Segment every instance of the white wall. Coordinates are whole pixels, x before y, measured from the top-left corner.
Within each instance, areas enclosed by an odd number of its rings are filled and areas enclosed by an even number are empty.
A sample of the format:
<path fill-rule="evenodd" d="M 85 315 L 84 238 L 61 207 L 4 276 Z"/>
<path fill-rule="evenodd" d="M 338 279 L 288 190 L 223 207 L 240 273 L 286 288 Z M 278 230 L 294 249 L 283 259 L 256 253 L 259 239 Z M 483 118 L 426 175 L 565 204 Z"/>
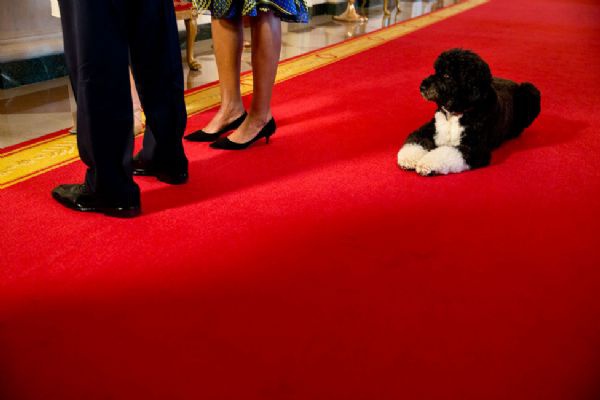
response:
<path fill-rule="evenodd" d="M 59 20 L 51 16 L 51 5 L 49 0 L 20 0 L 16 1 L 6 0 L 0 0 L 0 62 L 9 61 L 62 52 L 62 32 Z"/>

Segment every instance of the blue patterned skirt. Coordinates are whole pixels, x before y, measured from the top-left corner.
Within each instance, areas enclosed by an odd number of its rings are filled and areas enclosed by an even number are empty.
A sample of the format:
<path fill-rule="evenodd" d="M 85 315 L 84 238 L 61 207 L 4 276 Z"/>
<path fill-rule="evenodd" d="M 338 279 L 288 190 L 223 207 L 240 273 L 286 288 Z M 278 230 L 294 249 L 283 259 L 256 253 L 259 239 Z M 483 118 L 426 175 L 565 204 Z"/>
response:
<path fill-rule="evenodd" d="M 192 0 L 199 11 L 205 10 L 209 10 L 214 18 L 232 18 L 242 16 L 257 16 L 259 12 L 267 12 L 271 11 L 283 21 L 290 22 L 308 22 L 309 16 L 306 0 Z"/>

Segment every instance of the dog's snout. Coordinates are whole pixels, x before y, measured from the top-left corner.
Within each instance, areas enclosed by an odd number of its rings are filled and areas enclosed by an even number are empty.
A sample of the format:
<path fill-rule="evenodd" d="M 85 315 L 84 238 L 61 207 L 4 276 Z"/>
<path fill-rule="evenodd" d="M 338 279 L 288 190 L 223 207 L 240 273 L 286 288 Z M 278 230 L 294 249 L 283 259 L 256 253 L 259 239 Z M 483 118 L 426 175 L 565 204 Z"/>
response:
<path fill-rule="evenodd" d="M 429 78 L 424 79 L 421 84 L 420 87 L 420 91 L 423 97 L 427 100 L 434 100 L 437 96 L 437 92 L 432 82 L 432 77 L 427 77 Z"/>
<path fill-rule="evenodd" d="M 430 88 L 431 84 L 431 77 L 428 77 L 422 81 L 420 86 L 420 90 L 423 92 L 428 90 Z"/>

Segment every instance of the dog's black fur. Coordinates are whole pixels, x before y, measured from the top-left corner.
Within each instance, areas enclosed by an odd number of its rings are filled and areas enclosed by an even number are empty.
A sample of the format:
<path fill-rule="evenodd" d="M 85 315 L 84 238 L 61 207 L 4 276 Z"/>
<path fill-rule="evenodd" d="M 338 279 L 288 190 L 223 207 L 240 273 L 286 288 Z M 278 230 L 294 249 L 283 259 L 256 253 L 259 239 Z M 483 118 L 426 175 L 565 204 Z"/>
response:
<path fill-rule="evenodd" d="M 463 130 L 458 144 L 452 147 L 458 149 L 469 169 L 489 165 L 491 158 L 491 151 L 506 140 L 519 136 L 523 130 L 531 124 L 540 112 L 541 95 L 538 89 L 532 83 L 523 83 L 519 84 L 509 80 L 493 77 L 487 63 L 472 51 L 460 49 L 452 49 L 442 53 L 434 63 L 435 73 L 423 80 L 420 89 L 424 98 L 436 103 L 439 111 L 449 120 L 450 116 L 459 116 L 458 122 Z M 436 143 L 436 127 L 435 118 L 409 136 L 405 144 L 416 144 L 422 146 L 428 152 L 440 147 Z M 400 164 L 404 169 L 415 169 L 423 175 L 430 175 L 449 172 L 439 171 L 435 168 L 420 168 Z"/>

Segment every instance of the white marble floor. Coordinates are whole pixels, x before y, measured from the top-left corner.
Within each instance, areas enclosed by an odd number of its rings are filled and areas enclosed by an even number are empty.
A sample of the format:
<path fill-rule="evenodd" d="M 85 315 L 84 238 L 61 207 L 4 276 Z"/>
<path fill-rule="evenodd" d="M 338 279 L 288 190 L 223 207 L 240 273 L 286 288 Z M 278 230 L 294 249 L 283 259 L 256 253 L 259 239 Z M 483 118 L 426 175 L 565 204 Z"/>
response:
<path fill-rule="evenodd" d="M 71 108 L 66 77 L 49 81 L 0 91 L 0 148 L 14 145 L 72 126 Z M 309 24 L 284 24 L 283 31 L 281 59 L 285 59 L 349 39 L 356 36 L 433 11 L 441 7 L 455 4 L 459 0 L 431 0 L 417 1 L 400 1 L 401 13 L 392 8 L 394 2 L 390 2 L 391 18 L 385 17 L 381 6 L 373 7 L 360 12 L 368 16 L 368 23 L 345 23 L 334 21 L 330 15 L 315 16 Z M 185 65 L 183 73 L 187 89 L 218 80 L 211 39 L 196 42 L 196 58 L 202 65 L 201 71 L 190 71 Z M 250 50 L 245 49 L 242 60 L 242 71 L 251 70 L 250 59 Z"/>

